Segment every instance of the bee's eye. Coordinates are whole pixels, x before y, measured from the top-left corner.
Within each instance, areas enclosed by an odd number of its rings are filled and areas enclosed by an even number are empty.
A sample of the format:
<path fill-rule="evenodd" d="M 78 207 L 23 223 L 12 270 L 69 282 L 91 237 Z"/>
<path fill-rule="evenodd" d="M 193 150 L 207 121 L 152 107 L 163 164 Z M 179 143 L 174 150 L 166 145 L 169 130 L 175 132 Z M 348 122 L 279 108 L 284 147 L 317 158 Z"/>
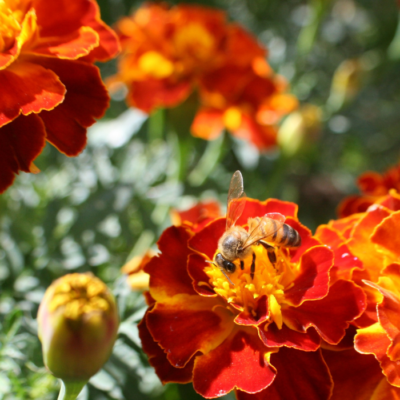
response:
<path fill-rule="evenodd" d="M 236 268 L 235 264 L 227 260 L 224 260 L 224 269 L 228 272 L 232 273 L 234 272 Z"/>

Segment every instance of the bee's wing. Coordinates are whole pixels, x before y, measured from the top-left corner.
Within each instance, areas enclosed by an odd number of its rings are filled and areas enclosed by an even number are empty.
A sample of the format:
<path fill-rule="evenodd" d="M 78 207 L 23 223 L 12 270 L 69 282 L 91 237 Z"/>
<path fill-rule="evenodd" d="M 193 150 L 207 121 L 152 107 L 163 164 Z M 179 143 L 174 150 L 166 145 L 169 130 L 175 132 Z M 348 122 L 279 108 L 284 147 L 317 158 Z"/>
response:
<path fill-rule="evenodd" d="M 226 230 L 235 225 L 242 213 L 245 205 L 246 199 L 246 195 L 244 191 L 243 180 L 242 175 L 240 171 L 236 171 L 233 175 L 230 184 L 228 194 L 227 208 L 226 225 Z"/>
<path fill-rule="evenodd" d="M 249 236 L 243 244 L 243 249 L 247 248 L 256 242 L 265 239 L 274 235 L 284 224 L 285 220 L 285 216 L 279 213 L 269 213 L 260 218 L 249 218 L 248 224 L 249 226 Z"/>

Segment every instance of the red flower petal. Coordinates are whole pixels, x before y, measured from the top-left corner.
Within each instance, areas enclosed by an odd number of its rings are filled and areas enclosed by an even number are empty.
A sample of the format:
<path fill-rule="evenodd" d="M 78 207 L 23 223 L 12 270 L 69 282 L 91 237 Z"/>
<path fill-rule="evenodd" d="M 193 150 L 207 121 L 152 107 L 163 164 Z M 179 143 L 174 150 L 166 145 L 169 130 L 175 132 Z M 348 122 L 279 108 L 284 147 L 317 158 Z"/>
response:
<path fill-rule="evenodd" d="M 243 225 L 247 224 L 248 218 L 261 217 L 268 213 L 280 213 L 286 217 L 290 217 L 297 218 L 298 207 L 295 203 L 283 201 L 275 199 L 269 199 L 265 201 L 261 201 L 249 198 L 247 198 L 245 207 L 241 216 L 237 221 L 237 225 Z"/>
<path fill-rule="evenodd" d="M 272 354 L 271 359 L 271 363 L 277 370 L 277 374 L 274 382 L 266 389 L 253 395 L 239 391 L 237 393 L 237 400 L 329 400 L 333 387 L 333 382 L 328 369 L 320 351 L 314 352 L 307 352 L 284 348 L 280 348 L 278 353 Z"/>
<path fill-rule="evenodd" d="M 157 303 L 153 309 L 147 316 L 147 325 L 150 332 L 155 341 L 157 341 L 167 354 L 167 358 L 174 367 L 181 368 L 199 351 L 203 353 L 207 353 L 220 345 L 227 337 L 233 329 L 233 322 L 232 315 L 220 307 L 221 314 L 211 311 L 213 306 L 218 304 L 217 299 L 204 299 L 199 296 L 191 297 L 186 295 L 179 299 L 179 303 L 168 305 Z"/>
<path fill-rule="evenodd" d="M 392 214 L 383 221 L 377 228 L 373 234 L 371 238 L 372 242 L 377 244 L 381 246 L 390 252 L 398 258 L 400 255 L 400 232 L 399 228 L 400 224 L 400 210 Z"/>
<path fill-rule="evenodd" d="M 344 351 L 333 351 L 323 350 L 323 354 L 331 373 L 335 383 L 331 400 L 370 400 L 377 399 L 394 400 L 398 397 L 384 397 L 379 396 L 376 389 L 379 383 L 386 380 L 382 374 L 377 360 L 371 355 L 362 355 L 353 349 Z"/>
<path fill-rule="evenodd" d="M 370 206 L 373 204 L 375 199 L 372 197 L 367 196 L 363 196 L 353 195 L 355 196 L 350 196 L 344 199 L 339 205 L 337 211 L 337 213 L 341 219 L 342 218 L 349 216 L 353 214 L 365 212 L 368 208 Z"/>
<path fill-rule="evenodd" d="M 344 238 L 334 229 L 326 225 L 323 225 L 318 228 L 315 236 L 323 243 L 333 250 L 334 254 L 334 268 L 331 269 L 332 282 L 341 279 L 350 279 L 352 271 L 355 269 L 363 270 L 363 264 L 358 258 L 353 255 L 348 247 L 344 242 Z"/>
<path fill-rule="evenodd" d="M 348 281 L 339 280 L 330 288 L 327 296 L 317 301 L 306 301 L 298 307 L 290 307 L 282 309 L 284 323 L 293 329 L 303 331 L 310 326 L 314 326 L 323 339 L 331 344 L 337 344 L 344 336 L 350 322 L 360 315 L 364 311 L 365 305 L 365 296 L 361 288 Z"/>
<path fill-rule="evenodd" d="M 221 237 L 225 231 L 226 223 L 226 218 L 219 218 L 212 222 L 194 235 L 188 242 L 189 247 L 207 256 L 209 260 L 212 260 L 216 251 L 218 247 L 218 242 Z"/>
<path fill-rule="evenodd" d="M 279 330 L 275 323 L 268 325 L 268 330 L 265 330 L 265 323 L 259 327 L 259 336 L 267 347 L 281 347 L 283 346 L 306 351 L 314 351 L 319 348 L 321 340 L 319 334 L 313 328 L 309 328 L 306 332 L 298 332 L 291 329 L 284 325 Z"/>
<path fill-rule="evenodd" d="M 78 29 L 68 34 L 50 37 L 43 37 L 38 40 L 33 48 L 30 49 L 25 53 L 39 55 L 52 56 L 63 59 L 71 59 L 73 60 L 89 54 L 91 50 L 99 45 L 99 35 L 90 27 L 83 26 Z"/>
<path fill-rule="evenodd" d="M 150 274 L 150 292 L 153 298 L 159 301 L 166 301 L 176 295 L 183 294 L 195 295 L 196 293 L 193 288 L 191 280 L 187 272 L 187 258 L 191 252 L 187 246 L 187 242 L 190 236 L 184 228 L 172 226 L 164 231 L 159 240 L 158 244 L 161 254 L 155 257 L 145 266 L 144 271 Z"/>
<path fill-rule="evenodd" d="M 64 100 L 66 90 L 58 77 L 54 72 L 32 63 L 28 62 L 15 62 L 6 69 L 0 71 L 0 127 L 8 123 L 14 119 L 21 113 L 25 115 L 32 113 L 38 113 L 43 110 L 52 110 Z"/>
<path fill-rule="evenodd" d="M 204 267 L 210 265 L 206 263 L 204 257 L 198 254 L 190 254 L 188 262 L 188 267 L 187 267 L 189 275 L 193 280 L 194 289 L 201 295 L 206 296 L 211 296 L 215 297 L 216 293 L 209 283 L 209 279 L 208 275 L 204 271 Z"/>
<path fill-rule="evenodd" d="M 223 117 L 223 113 L 219 110 L 209 109 L 205 108 L 201 108 L 196 114 L 191 126 L 191 132 L 193 136 L 198 137 L 203 139 L 212 140 L 217 138 L 222 132 L 224 128 Z"/>
<path fill-rule="evenodd" d="M 157 374 L 163 384 L 171 382 L 180 383 L 186 383 L 191 382 L 195 356 L 188 362 L 184 368 L 174 368 L 167 359 L 166 354 L 154 340 L 149 331 L 146 324 L 146 315 L 138 326 L 139 334 L 142 344 L 143 351 L 146 353 L 149 358 L 149 363 L 154 367 Z"/>
<path fill-rule="evenodd" d="M 83 18 L 83 24 L 90 27 L 94 29 L 99 36 L 100 41 L 99 46 L 92 50 L 89 56 L 85 57 L 85 61 L 93 62 L 96 61 L 106 61 L 116 56 L 120 49 L 119 46 L 119 42 L 116 33 L 101 20 L 99 7 L 96 1 L 90 0 L 90 11 Z"/>
<path fill-rule="evenodd" d="M 238 325 L 249 326 L 255 326 L 260 324 L 265 321 L 269 315 L 268 300 L 267 296 L 263 295 L 258 299 L 256 307 L 251 312 L 247 309 L 246 309 L 236 316 L 235 321 Z M 253 311 L 255 314 L 257 315 L 253 315 Z"/>
<path fill-rule="evenodd" d="M 40 118 L 34 114 L 27 116 L 20 116 L 10 123 L 0 128 L 0 193 L 4 192 L 6 188 L 10 186 L 14 180 L 15 176 L 20 171 L 30 172 L 31 165 L 33 161 L 41 152 L 45 144 L 45 138 L 46 134 L 44 126 Z"/>
<path fill-rule="evenodd" d="M 300 262 L 300 274 L 293 282 L 293 286 L 289 289 L 285 291 L 285 299 L 295 306 L 299 305 L 308 300 L 321 299 L 327 295 L 329 288 L 329 271 L 333 264 L 333 252 L 324 246 L 316 246 L 306 251 L 302 256 Z"/>
<path fill-rule="evenodd" d="M 296 220 L 292 218 L 286 218 L 288 219 L 284 222 L 294 228 L 299 234 L 301 238 L 301 244 L 299 247 L 290 249 L 291 257 L 291 262 L 293 263 L 298 262 L 304 253 L 310 248 L 317 246 L 321 244 L 318 240 L 313 237 L 311 232 L 308 228 L 301 224 Z"/>
<path fill-rule="evenodd" d="M 130 105 L 138 108 L 147 113 L 149 113 L 156 108 L 161 107 L 173 107 L 175 106 L 187 98 L 191 90 L 191 82 L 187 81 L 177 82 L 172 82 L 166 79 L 161 80 L 151 79 L 144 81 L 136 81 L 131 85 L 129 93 L 127 97 L 127 101 Z"/>
<path fill-rule="evenodd" d="M 229 392 L 236 387 L 249 393 L 255 393 L 267 387 L 273 382 L 275 375 L 274 367 L 273 369 L 266 360 L 267 349 L 265 347 L 257 336 L 244 331 L 240 330 L 226 340 L 222 344 L 206 355 L 201 356 L 196 359 L 193 374 L 193 385 L 195 390 L 205 398 L 219 397 Z"/>
<path fill-rule="evenodd" d="M 46 112 L 40 114 L 46 126 L 47 134 L 47 140 L 54 145 L 62 152 L 69 156 L 74 156 L 80 153 L 86 145 L 86 128 L 93 124 L 96 118 L 102 117 L 109 104 L 109 97 L 101 79 L 98 68 L 83 62 L 78 61 L 64 60 L 44 58 L 36 58 L 35 61 L 55 72 L 66 87 L 67 91 L 64 102 L 55 109 L 48 113 Z"/>

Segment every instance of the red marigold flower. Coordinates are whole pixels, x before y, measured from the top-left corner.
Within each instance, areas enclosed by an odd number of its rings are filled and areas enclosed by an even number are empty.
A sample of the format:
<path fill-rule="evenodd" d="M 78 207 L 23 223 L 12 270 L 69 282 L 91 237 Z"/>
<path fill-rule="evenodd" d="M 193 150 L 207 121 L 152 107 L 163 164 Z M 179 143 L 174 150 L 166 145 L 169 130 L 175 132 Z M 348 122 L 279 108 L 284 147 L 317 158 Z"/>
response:
<path fill-rule="evenodd" d="M 206 398 L 216 398 L 235 389 L 238 400 L 294 399 L 300 390 L 303 397 L 312 400 L 328 399 L 332 390 L 332 380 L 320 350 L 321 340 L 334 345 L 341 341 L 349 324 L 363 312 L 365 297 L 361 289 L 349 281 L 338 279 L 330 286 L 330 271 L 335 262 L 335 254 L 312 235 L 310 231 L 298 221 L 296 204 L 271 199 L 264 202 L 248 199 L 244 210 L 236 225 L 247 229 L 248 218 L 261 217 L 268 213 L 280 213 L 286 217 L 285 223 L 295 229 L 301 237 L 302 243 L 298 248 L 275 247 L 276 261 L 272 261 L 265 246 L 254 244 L 250 255 L 243 260 L 234 260 L 235 271 L 229 274 L 230 283 L 218 267 L 210 263 L 219 251 L 218 242 L 225 231 L 226 218 L 216 218 L 195 234 L 184 226 L 167 228 L 158 242 L 160 253 L 147 264 L 144 270 L 150 274 L 150 295 L 153 300 L 139 327 L 143 347 L 162 382 L 192 382 L 196 391 Z M 255 271 L 252 279 L 253 259 Z"/>
<path fill-rule="evenodd" d="M 184 211 L 179 211 L 173 208 L 170 213 L 173 225 L 178 226 L 183 226 L 190 229 L 194 232 L 200 230 L 211 221 L 216 218 L 221 216 L 221 211 L 219 203 L 215 200 L 199 202 L 192 207 Z"/>
<path fill-rule="evenodd" d="M 90 63 L 97 60 L 104 61 L 114 56 L 118 50 L 118 41 L 112 30 L 101 21 L 98 5 L 94 0 L 86 0 L 49 2 L 44 0 L 3 0 L 0 5 L 0 85 L 2 89 L 0 96 L 0 194 L 10 185 L 19 171 L 36 172 L 37 168 L 33 164 L 34 159 L 40 154 L 47 140 L 68 156 L 77 155 L 86 145 L 86 128 L 95 122 L 95 118 L 101 117 L 108 105 L 109 98 L 97 68 Z"/>
<path fill-rule="evenodd" d="M 377 201 L 382 197 L 389 193 L 390 189 L 394 189 L 398 192 L 400 192 L 400 164 L 388 169 L 383 175 L 373 171 L 367 171 L 358 178 L 357 183 L 362 194 L 350 196 L 344 199 L 339 206 L 338 213 L 340 217 L 345 217 L 352 214 L 366 211 L 368 207 Z"/>

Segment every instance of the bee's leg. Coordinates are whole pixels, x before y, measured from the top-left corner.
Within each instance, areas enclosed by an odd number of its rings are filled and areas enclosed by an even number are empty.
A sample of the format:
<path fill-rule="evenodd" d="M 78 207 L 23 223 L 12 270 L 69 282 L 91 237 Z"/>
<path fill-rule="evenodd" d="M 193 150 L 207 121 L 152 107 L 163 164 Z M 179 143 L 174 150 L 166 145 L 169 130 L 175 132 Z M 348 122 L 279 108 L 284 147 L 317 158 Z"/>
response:
<path fill-rule="evenodd" d="M 254 279 L 255 269 L 255 262 L 256 256 L 254 252 L 253 251 L 252 258 L 252 262 L 250 270 L 250 275 L 252 279 Z"/>
<path fill-rule="evenodd" d="M 258 242 L 263 245 L 263 246 L 267 251 L 268 256 L 269 260 L 275 269 L 275 265 L 277 261 L 275 250 L 275 248 L 266 243 L 262 241 Z"/>
<path fill-rule="evenodd" d="M 241 270 L 244 270 L 244 261 L 242 260 L 240 260 L 240 266 Z"/>

